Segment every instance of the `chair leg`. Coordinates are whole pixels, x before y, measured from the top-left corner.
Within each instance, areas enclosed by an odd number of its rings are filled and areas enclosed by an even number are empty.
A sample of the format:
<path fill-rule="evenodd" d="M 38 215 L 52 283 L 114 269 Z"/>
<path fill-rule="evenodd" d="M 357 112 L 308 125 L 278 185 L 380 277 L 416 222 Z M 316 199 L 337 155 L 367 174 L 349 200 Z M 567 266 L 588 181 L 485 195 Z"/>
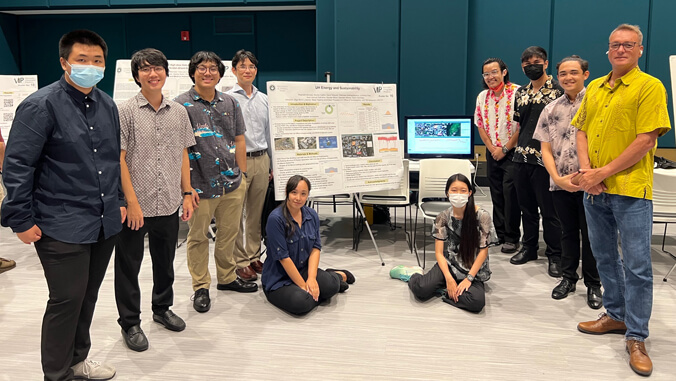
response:
<path fill-rule="evenodd" d="M 423 222 L 423 263 L 421 267 L 422 267 L 424 271 L 425 268 L 426 262 L 426 220 L 424 217 Z"/>
<path fill-rule="evenodd" d="M 413 241 L 412 246 L 415 253 L 418 264 L 418 266 L 421 266 L 420 260 L 417 248 L 417 232 L 418 216 L 418 212 L 419 210 L 416 206 L 416 213 L 414 225 L 413 232 L 412 231 Z"/>

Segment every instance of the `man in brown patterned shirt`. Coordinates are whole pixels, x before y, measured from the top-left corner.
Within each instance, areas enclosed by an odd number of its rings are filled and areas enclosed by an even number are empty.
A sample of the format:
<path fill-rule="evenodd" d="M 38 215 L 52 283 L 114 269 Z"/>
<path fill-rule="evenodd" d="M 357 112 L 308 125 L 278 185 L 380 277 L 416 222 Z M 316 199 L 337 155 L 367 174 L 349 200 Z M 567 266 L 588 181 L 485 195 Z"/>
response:
<path fill-rule="evenodd" d="M 144 253 L 144 236 L 148 233 L 150 254 L 153 264 L 153 285 L 152 300 L 153 320 L 173 331 L 182 331 L 185 327 L 185 322 L 168 308 L 173 304 L 174 260 L 179 225 L 178 207 L 183 206 L 182 220 L 186 221 L 190 219 L 196 206 L 193 202 L 188 152 L 187 148 L 196 144 L 187 112 L 183 106 L 162 96 L 162 89 L 169 71 L 167 59 L 162 52 L 149 48 L 136 52 L 131 59 L 132 75 L 142 91 L 119 106 L 121 133 L 121 171 L 122 187 L 127 205 L 127 222 L 123 226 L 115 256 L 115 292 L 120 324 L 124 341 L 131 350 L 142 351 L 148 349 L 148 341 L 140 326 L 140 292 L 138 277 Z"/>

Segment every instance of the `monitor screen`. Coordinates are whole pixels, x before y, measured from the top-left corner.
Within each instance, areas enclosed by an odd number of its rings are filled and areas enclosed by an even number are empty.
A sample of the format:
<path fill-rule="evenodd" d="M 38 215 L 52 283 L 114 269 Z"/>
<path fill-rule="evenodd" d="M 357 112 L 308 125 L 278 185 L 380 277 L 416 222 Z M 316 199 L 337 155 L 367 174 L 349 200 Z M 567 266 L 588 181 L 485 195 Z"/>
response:
<path fill-rule="evenodd" d="M 405 157 L 413 159 L 440 158 L 474 159 L 473 131 L 473 116 L 406 116 L 406 136 Z"/>

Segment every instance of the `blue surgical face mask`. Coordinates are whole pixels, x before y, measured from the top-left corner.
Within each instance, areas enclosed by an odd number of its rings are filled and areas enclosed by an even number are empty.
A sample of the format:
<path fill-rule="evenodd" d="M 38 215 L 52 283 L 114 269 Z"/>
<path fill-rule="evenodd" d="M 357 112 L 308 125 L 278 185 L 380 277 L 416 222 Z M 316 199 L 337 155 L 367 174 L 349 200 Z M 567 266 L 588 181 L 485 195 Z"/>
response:
<path fill-rule="evenodd" d="M 71 72 L 69 75 L 70 79 L 78 86 L 84 88 L 90 88 L 94 86 L 103 79 L 105 67 L 100 67 L 92 65 L 70 64 L 67 60 L 66 62 L 71 68 Z"/>

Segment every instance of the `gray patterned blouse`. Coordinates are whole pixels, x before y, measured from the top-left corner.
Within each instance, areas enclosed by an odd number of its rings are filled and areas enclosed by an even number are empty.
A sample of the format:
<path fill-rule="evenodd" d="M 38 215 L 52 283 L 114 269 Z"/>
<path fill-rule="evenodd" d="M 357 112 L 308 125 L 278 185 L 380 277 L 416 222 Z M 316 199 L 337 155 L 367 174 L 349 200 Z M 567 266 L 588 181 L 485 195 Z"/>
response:
<path fill-rule="evenodd" d="M 452 213 L 452 206 L 438 214 L 433 227 L 432 236 L 439 240 L 448 241 L 447 250 L 444 255 L 454 276 L 460 280 L 465 278 L 470 269 L 466 268 L 463 264 L 459 256 L 459 251 L 461 228 L 462 221 L 455 218 Z M 480 233 L 479 246 L 479 250 L 485 248 L 492 246 L 497 245 L 499 241 L 494 227 L 490 213 L 482 208 L 477 209 L 478 228 Z M 489 258 L 487 257 L 475 278 L 480 281 L 484 282 L 490 279 L 491 273 L 489 266 Z"/>

